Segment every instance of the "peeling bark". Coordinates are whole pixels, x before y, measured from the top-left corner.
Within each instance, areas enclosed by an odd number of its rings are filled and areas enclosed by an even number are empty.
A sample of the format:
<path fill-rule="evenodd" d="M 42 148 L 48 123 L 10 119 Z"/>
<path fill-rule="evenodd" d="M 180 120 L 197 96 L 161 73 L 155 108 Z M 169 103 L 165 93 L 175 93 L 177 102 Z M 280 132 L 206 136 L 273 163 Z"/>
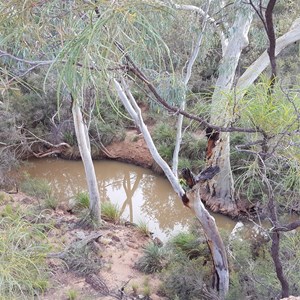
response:
<path fill-rule="evenodd" d="M 232 32 L 228 39 L 228 45 L 224 54 L 219 70 L 219 74 L 212 100 L 211 118 L 209 123 L 227 127 L 231 120 L 231 114 L 228 102 L 228 95 L 232 90 L 236 70 L 242 50 L 248 45 L 248 35 L 254 12 L 244 5 L 240 4 L 240 8 L 237 12 L 234 23 L 230 31 Z M 233 215 L 237 214 L 237 206 L 234 197 L 234 187 L 230 161 L 230 135 L 226 132 L 221 132 L 218 137 L 217 141 L 209 138 L 207 148 L 212 152 L 208 153 L 207 166 L 219 166 L 222 171 L 208 183 L 207 188 L 209 194 L 206 198 L 206 203 L 212 210 L 224 213 L 229 215 Z"/>
<path fill-rule="evenodd" d="M 207 243 L 209 247 L 213 260 L 215 272 L 213 283 L 213 288 L 219 292 L 219 298 L 224 300 L 229 288 L 229 275 L 228 264 L 226 255 L 226 251 L 222 240 L 220 236 L 214 219 L 205 208 L 201 200 L 200 193 L 200 184 L 197 184 L 192 191 L 187 192 L 187 196 L 190 200 L 189 207 L 194 211 L 197 218 L 201 224 L 205 233 Z"/>

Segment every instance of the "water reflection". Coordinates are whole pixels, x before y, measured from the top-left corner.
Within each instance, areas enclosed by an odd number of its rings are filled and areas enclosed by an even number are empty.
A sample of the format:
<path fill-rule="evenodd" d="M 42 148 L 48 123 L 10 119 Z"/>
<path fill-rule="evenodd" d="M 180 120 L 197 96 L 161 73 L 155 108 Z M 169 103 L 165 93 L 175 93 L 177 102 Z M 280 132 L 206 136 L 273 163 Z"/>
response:
<path fill-rule="evenodd" d="M 162 240 L 165 240 L 175 233 L 183 230 L 187 230 L 193 219 L 193 215 L 190 210 L 184 207 L 178 197 L 172 189 L 169 183 L 164 177 L 158 176 L 146 169 L 123 163 L 112 161 L 95 161 L 94 164 L 100 193 L 101 201 L 110 201 L 118 205 L 122 213 L 122 217 L 136 223 L 143 221 L 147 223 L 151 231 Z M 82 161 L 69 161 L 57 159 L 36 159 L 30 161 L 30 164 L 24 169 L 32 176 L 38 178 L 46 178 L 50 183 L 56 197 L 63 201 L 67 201 L 80 191 L 88 190 L 87 189 Z M 223 217 L 217 216 L 216 220 L 219 226 L 225 227 L 229 230 L 233 228 L 234 224 L 230 219 Z"/>

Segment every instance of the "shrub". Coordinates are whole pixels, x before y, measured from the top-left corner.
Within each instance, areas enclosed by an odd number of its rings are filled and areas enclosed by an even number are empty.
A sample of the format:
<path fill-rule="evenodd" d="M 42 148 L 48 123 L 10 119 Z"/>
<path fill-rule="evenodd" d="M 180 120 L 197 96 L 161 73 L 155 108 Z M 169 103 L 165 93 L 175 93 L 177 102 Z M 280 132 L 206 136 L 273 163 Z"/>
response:
<path fill-rule="evenodd" d="M 140 258 L 136 264 L 136 268 L 140 271 L 149 274 L 161 271 L 167 262 L 166 255 L 167 254 L 164 248 L 159 247 L 153 243 L 149 243 L 144 250 L 143 256 Z"/>
<path fill-rule="evenodd" d="M 191 260 L 187 260 L 181 257 L 181 259 L 172 262 L 169 266 L 164 276 L 163 280 L 163 284 L 162 291 L 165 295 L 171 299 L 187 300 L 198 299 L 206 299 L 201 297 L 203 288 L 204 288 L 203 279 L 207 271 L 203 265 L 203 259 Z"/>
<path fill-rule="evenodd" d="M 156 125 L 153 132 L 153 140 L 158 144 L 166 143 L 167 144 L 173 144 L 176 137 L 176 132 L 174 128 L 169 125 L 165 123 L 161 123 L 157 125 Z"/>

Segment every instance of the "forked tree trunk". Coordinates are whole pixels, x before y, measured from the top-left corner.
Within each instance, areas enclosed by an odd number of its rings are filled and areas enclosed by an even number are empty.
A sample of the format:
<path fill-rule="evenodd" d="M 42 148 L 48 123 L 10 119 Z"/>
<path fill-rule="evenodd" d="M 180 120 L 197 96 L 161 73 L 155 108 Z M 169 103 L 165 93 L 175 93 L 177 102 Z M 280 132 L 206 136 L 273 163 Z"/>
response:
<path fill-rule="evenodd" d="M 100 199 L 97 181 L 94 167 L 91 155 L 90 148 L 90 143 L 89 138 L 87 133 L 88 129 L 82 115 L 81 108 L 75 98 L 72 105 L 72 111 L 74 123 L 75 131 L 80 153 L 84 166 L 87 183 L 89 195 L 90 202 L 89 207 L 90 215 L 92 219 L 95 223 L 99 224 L 101 219 L 100 215 Z"/>

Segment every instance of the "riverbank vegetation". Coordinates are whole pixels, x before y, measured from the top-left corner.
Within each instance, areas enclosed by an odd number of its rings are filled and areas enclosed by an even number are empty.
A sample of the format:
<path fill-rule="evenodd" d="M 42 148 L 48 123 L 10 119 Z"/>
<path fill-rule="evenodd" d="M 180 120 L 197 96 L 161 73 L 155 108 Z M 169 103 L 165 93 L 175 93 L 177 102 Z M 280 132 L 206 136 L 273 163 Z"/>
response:
<path fill-rule="evenodd" d="M 30 182 L 35 196 L 38 190 L 42 198 L 31 197 L 21 194 L 10 195 L 3 192 L 0 193 L 1 203 L 0 207 L 1 215 L 0 229 L 2 238 L 0 242 L 2 266 L 0 270 L 0 276 L 5 279 L 0 284 L 1 295 L 7 299 L 38 297 L 42 299 L 49 299 L 50 295 L 63 299 L 75 294 L 75 299 L 101 299 L 107 297 L 111 299 L 162 299 L 218 299 L 217 295 L 210 289 L 213 271 L 213 262 L 204 237 L 204 233 L 199 224 L 195 221 L 188 232 L 177 234 L 164 244 L 158 243 L 136 225 L 119 219 L 117 224 L 113 218 L 95 231 L 81 226 L 81 215 L 72 214 L 74 208 L 73 201 L 68 205 L 61 203 L 55 209 L 45 208 L 44 200 L 49 190 L 44 194 L 44 181 L 31 179 Z M 271 241 L 263 228 L 239 225 L 235 231 L 221 233 L 229 260 L 230 274 L 230 289 L 226 299 L 270 299 L 278 297 L 281 289 L 277 279 L 269 249 Z M 284 256 L 283 263 L 291 289 L 291 294 L 299 294 L 299 274 L 300 270 L 299 257 L 299 232 L 295 231 L 285 235 L 281 243 L 281 251 Z M 119 273 L 124 267 L 129 269 L 127 275 L 133 278 L 127 283 L 117 278 L 111 283 L 109 274 Z M 135 251 L 129 267 L 125 253 Z M 23 185 L 30 192 L 27 177 Z M 118 291 L 123 288 L 122 298 Z M 112 256 L 117 250 L 118 256 Z M 128 234 L 131 238 L 128 242 Z"/>
<path fill-rule="evenodd" d="M 109 146 L 126 138 L 129 131 L 135 131 L 131 143 L 138 143 L 141 134 L 154 162 L 152 166 L 164 173 L 182 202 L 194 212 L 204 231 L 213 261 L 215 283 L 212 287 L 221 299 L 225 299 L 229 285 L 229 265 L 225 246 L 213 219 L 207 209 L 234 217 L 244 217 L 252 219 L 267 218 L 271 223 L 265 230 L 271 240 L 270 251 L 283 296 L 289 296 L 291 288 L 287 279 L 288 271 L 283 271 L 281 243 L 288 236 L 287 232 L 300 227 L 300 220 L 285 224 L 281 217 L 284 212 L 299 212 L 300 183 L 299 146 L 299 65 L 294 62 L 299 60 L 300 23 L 297 3 L 293 1 L 270 0 L 265 2 L 243 1 L 182 1 L 178 4 L 171 1 L 100 1 L 83 3 L 54 1 L 50 3 L 31 1 L 23 3 L 12 0 L 1 4 L 0 87 L 0 187 L 17 192 L 18 179 L 13 172 L 20 160 L 32 156 L 42 158 L 53 154 L 65 158 L 81 158 L 84 162 L 89 194 L 88 215 L 96 226 L 101 224 L 100 196 L 97 185 L 92 158 L 123 158 L 110 153 Z M 59 204 L 46 192 L 44 208 L 54 208 Z M 143 154 L 141 160 L 136 159 L 140 146 L 129 160 L 143 164 Z"/>

